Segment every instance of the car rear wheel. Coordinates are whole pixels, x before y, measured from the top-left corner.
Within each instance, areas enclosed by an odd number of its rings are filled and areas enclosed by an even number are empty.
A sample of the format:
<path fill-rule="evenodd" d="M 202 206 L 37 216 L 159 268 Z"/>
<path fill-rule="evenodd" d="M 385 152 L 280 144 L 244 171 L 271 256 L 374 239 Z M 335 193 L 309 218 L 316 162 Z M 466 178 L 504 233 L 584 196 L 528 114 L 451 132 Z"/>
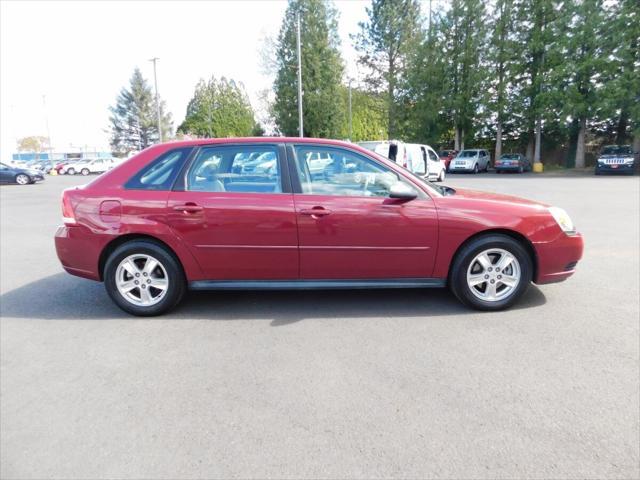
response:
<path fill-rule="evenodd" d="M 81 174 L 84 176 L 85 176 L 89 175 L 90 171 L 88 170 L 90 169 L 84 168 L 81 170 Z"/>
<path fill-rule="evenodd" d="M 112 300 L 123 310 L 131 314 L 139 316 L 153 316 L 162 314 L 174 308 L 180 301 L 184 295 L 186 288 L 186 283 L 182 269 L 175 257 L 162 246 L 152 241 L 140 240 L 136 240 L 126 243 L 117 248 L 109 257 L 105 265 L 104 276 L 105 287 Z"/>
<path fill-rule="evenodd" d="M 478 310 L 493 311 L 505 309 L 512 305 L 524 294 L 532 279 L 533 267 L 530 255 L 522 244 L 509 236 L 496 234 L 482 236 L 473 240 L 468 244 L 457 254 L 451 270 L 449 281 L 450 288 L 459 300 L 466 305 Z"/>
<path fill-rule="evenodd" d="M 31 183 L 31 179 L 28 175 L 24 174 L 17 174 L 15 178 L 15 182 L 20 185 L 27 185 L 27 184 Z"/>

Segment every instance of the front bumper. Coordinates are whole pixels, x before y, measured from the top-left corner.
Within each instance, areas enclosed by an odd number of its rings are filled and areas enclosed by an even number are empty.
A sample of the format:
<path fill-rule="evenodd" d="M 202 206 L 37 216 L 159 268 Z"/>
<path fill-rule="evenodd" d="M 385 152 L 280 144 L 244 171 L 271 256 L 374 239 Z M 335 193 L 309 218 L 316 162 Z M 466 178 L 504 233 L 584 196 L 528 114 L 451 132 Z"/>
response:
<path fill-rule="evenodd" d="M 595 168 L 597 174 L 598 173 L 625 174 L 633 174 L 635 169 L 635 163 L 615 164 L 608 164 L 598 163 Z"/>
<path fill-rule="evenodd" d="M 535 249 L 538 262 L 538 266 L 534 282 L 538 284 L 544 284 L 560 282 L 565 280 L 575 273 L 576 266 L 583 256 L 584 244 L 582 235 L 578 233 L 571 235 L 567 235 L 563 233 L 552 241 L 546 242 L 537 242 L 533 244 Z"/>
<path fill-rule="evenodd" d="M 472 172 L 474 168 L 474 164 L 468 165 L 457 165 L 452 163 L 451 165 L 450 163 L 449 171 L 452 172 Z"/>

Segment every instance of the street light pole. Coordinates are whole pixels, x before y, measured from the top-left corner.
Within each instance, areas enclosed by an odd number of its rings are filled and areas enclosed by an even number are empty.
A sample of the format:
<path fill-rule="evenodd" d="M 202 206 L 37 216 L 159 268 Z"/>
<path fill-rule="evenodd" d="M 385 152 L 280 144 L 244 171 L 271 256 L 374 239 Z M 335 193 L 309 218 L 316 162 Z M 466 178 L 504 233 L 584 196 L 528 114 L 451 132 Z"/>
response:
<path fill-rule="evenodd" d="M 49 160 L 52 160 L 53 155 L 52 154 L 52 145 L 50 133 L 48 114 L 46 102 L 46 95 L 43 94 L 42 97 L 45 119 L 45 123 L 46 127 L 48 144 L 49 156 Z"/>
<path fill-rule="evenodd" d="M 299 124 L 299 137 L 304 137 L 303 120 L 303 115 L 302 92 L 302 76 L 301 53 L 301 32 L 300 11 L 297 14 L 297 49 L 298 71 L 298 102 Z"/>
<path fill-rule="evenodd" d="M 157 124 L 159 137 L 159 141 L 162 142 L 163 140 L 161 121 L 161 113 L 160 109 L 158 89 L 157 76 L 156 63 L 159 58 L 155 57 L 149 60 L 149 61 L 153 62 L 154 75 L 155 95 L 156 106 L 157 114 Z"/>

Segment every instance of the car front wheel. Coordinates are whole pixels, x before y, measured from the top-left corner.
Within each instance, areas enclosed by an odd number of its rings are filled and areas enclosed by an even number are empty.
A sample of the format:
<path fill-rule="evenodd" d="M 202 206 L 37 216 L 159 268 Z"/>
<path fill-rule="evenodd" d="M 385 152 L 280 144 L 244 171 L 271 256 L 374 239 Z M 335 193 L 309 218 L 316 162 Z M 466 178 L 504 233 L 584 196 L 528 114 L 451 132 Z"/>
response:
<path fill-rule="evenodd" d="M 443 182 L 445 179 L 445 171 L 446 170 L 442 169 L 438 177 L 437 181 L 439 182 Z"/>
<path fill-rule="evenodd" d="M 479 310 L 494 311 L 508 308 L 522 296 L 528 287 L 532 279 L 533 265 L 529 254 L 522 244 L 509 236 L 496 234 L 478 237 L 470 242 L 457 254 L 451 269 L 449 281 L 450 288 L 459 300 L 466 305 Z"/>
<path fill-rule="evenodd" d="M 74 168 L 69 168 L 66 173 L 70 175 L 75 175 L 75 173 L 76 173 Z"/>
<path fill-rule="evenodd" d="M 474 165 L 473 172 L 474 174 L 478 174 L 479 172 L 479 167 L 477 163 Z"/>
<path fill-rule="evenodd" d="M 89 169 L 85 168 L 81 170 L 81 174 L 84 176 L 90 175 L 88 174 L 90 173 Z"/>
<path fill-rule="evenodd" d="M 112 300 L 124 311 L 137 316 L 153 316 L 162 314 L 174 308 L 180 301 L 184 295 L 186 288 L 186 283 L 182 269 L 175 257 L 162 246 L 152 241 L 140 240 L 134 240 L 118 247 L 109 257 L 105 265 L 104 276 L 105 287 Z"/>
<path fill-rule="evenodd" d="M 24 174 L 17 174 L 15 178 L 15 182 L 20 185 L 27 185 L 27 184 L 31 183 L 31 179 L 28 175 Z"/>

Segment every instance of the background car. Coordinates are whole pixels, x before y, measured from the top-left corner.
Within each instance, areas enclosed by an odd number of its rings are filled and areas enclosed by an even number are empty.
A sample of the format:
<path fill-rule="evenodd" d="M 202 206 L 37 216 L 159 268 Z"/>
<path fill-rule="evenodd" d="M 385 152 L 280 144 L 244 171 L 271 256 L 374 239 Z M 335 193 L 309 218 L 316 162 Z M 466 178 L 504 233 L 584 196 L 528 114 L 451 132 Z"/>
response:
<path fill-rule="evenodd" d="M 22 185 L 35 183 L 44 180 L 44 174 L 38 170 L 14 167 L 1 163 L 0 164 L 0 183 L 16 183 Z"/>
<path fill-rule="evenodd" d="M 427 145 L 413 144 L 406 144 L 406 148 L 408 155 L 408 169 L 415 174 L 429 180 L 440 182 L 444 181 L 446 172 L 445 164 L 440 159 L 434 149 Z"/>
<path fill-rule="evenodd" d="M 62 168 L 62 172 L 73 175 L 78 173 L 84 175 L 103 173 L 114 166 L 114 162 L 110 159 L 89 159 L 69 164 Z"/>
<path fill-rule="evenodd" d="M 444 164 L 446 168 L 447 171 L 449 171 L 450 162 L 454 159 L 458 152 L 457 150 L 441 150 L 438 154 L 440 159 Z"/>
<path fill-rule="evenodd" d="M 393 161 L 404 168 L 409 168 L 409 159 L 406 145 L 404 142 L 396 140 L 391 140 L 389 141 L 385 140 L 383 141 L 374 141 L 358 142 L 358 145 Z"/>
<path fill-rule="evenodd" d="M 487 172 L 490 167 L 491 158 L 489 153 L 487 150 L 479 149 L 466 149 L 459 152 L 450 164 L 450 172 L 468 172 L 479 173 L 480 171 Z"/>
<path fill-rule="evenodd" d="M 599 175 L 607 173 L 633 174 L 636 166 L 633 151 L 631 145 L 609 145 L 603 147 L 597 159 L 597 162 L 595 168 L 595 174 Z"/>
<path fill-rule="evenodd" d="M 496 173 L 509 171 L 521 173 L 527 171 L 531 171 L 532 167 L 530 161 L 524 155 L 517 153 L 506 153 L 500 156 L 500 158 L 495 161 L 494 166 Z"/>

